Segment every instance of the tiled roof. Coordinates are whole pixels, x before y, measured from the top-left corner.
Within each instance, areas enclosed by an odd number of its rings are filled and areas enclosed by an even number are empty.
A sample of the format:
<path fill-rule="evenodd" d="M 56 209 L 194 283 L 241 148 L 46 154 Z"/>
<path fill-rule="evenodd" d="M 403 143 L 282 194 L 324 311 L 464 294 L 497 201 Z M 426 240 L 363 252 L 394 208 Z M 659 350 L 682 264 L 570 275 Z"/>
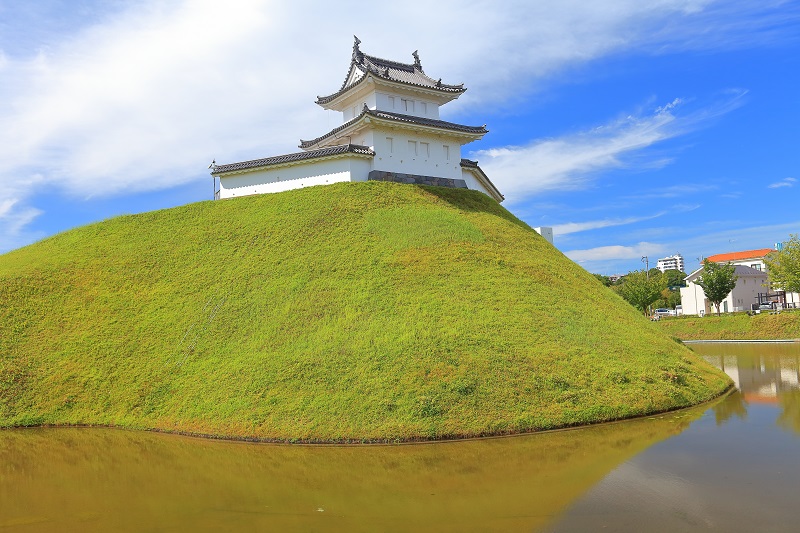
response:
<path fill-rule="evenodd" d="M 734 265 L 734 274 L 738 277 L 753 277 L 766 276 L 766 272 L 743 265 Z M 704 270 L 702 266 L 684 278 L 685 281 L 689 282 L 693 282 L 700 277 L 701 277 Z"/>
<path fill-rule="evenodd" d="M 376 77 L 382 79 L 449 93 L 459 94 L 466 91 L 462 84 L 456 85 L 442 84 L 441 79 L 435 80 L 426 75 L 423 70 L 416 50 L 413 54 L 415 62 L 410 64 L 380 58 L 362 53 L 359 47 L 360 41 L 356 36 L 350 69 L 339 91 L 328 96 L 317 97 L 317 104 L 325 104 L 335 99 L 366 79 L 366 74 L 370 73 Z M 362 74 L 357 80 L 347 84 L 353 69 L 358 69 Z"/>
<path fill-rule="evenodd" d="M 309 148 L 316 145 L 320 142 L 335 135 L 361 120 L 366 116 L 398 122 L 427 126 L 478 135 L 482 135 L 488 132 L 485 126 L 467 126 L 440 120 L 414 116 L 385 111 L 371 110 L 365 107 L 359 115 L 353 119 L 332 130 L 324 135 L 312 140 L 307 141 L 301 140 L 300 148 Z"/>
<path fill-rule="evenodd" d="M 347 153 L 351 153 L 374 156 L 375 152 L 368 147 L 359 145 L 345 144 L 322 149 L 288 154 L 254 160 L 214 166 L 211 173 L 213 175 L 234 171 L 263 167 L 292 162 L 319 158 Z"/>
<path fill-rule="evenodd" d="M 761 249 L 744 251 L 718 254 L 707 257 L 708 260 L 712 262 L 721 263 L 740 260 L 753 259 L 762 259 L 773 250 L 769 248 Z"/>

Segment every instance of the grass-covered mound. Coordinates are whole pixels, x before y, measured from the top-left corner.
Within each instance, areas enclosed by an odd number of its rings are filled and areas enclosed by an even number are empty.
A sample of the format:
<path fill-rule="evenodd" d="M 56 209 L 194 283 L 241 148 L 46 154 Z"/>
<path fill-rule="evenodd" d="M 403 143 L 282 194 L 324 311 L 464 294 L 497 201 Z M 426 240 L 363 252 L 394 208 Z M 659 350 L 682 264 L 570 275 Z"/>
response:
<path fill-rule="evenodd" d="M 753 315 L 744 313 L 724 314 L 720 316 L 708 315 L 704 317 L 690 316 L 663 319 L 658 321 L 663 331 L 672 336 L 684 340 L 783 340 L 800 339 L 800 310 L 791 309 L 783 311 L 777 314 L 772 314 L 766 311 Z"/>
<path fill-rule="evenodd" d="M 263 439 L 323 441 L 439 438 L 537 430 L 616 419 L 680 407 L 710 399 L 726 388 L 729 381 L 663 332 L 495 202 L 479 192 L 370 182 L 309 188 L 284 193 L 197 204 L 115 219 L 72 230 L 0 257 L 0 426 L 47 424 L 100 424 Z"/>

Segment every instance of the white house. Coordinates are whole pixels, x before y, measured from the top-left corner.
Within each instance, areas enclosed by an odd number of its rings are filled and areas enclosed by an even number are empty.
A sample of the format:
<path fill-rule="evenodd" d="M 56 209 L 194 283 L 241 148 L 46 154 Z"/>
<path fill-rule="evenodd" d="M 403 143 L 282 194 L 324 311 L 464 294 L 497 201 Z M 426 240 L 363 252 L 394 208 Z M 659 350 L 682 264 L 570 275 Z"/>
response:
<path fill-rule="evenodd" d="M 325 109 L 341 112 L 343 124 L 312 140 L 300 140 L 301 152 L 255 160 L 218 165 L 212 164 L 212 176 L 219 181 L 218 199 L 281 191 L 336 182 L 378 180 L 472 189 L 481 191 L 500 202 L 504 198 L 476 162 L 461 158 L 461 146 L 483 137 L 488 131 L 484 126 L 468 126 L 440 120 L 440 106 L 456 99 L 467 90 L 461 85 L 449 85 L 424 73 L 417 51 L 413 53 L 414 63 L 403 63 L 367 55 L 360 50 L 360 40 L 355 38 L 349 70 L 339 90 L 327 96 L 318 97 L 316 103 Z"/>
<path fill-rule="evenodd" d="M 713 262 L 747 266 L 765 272 L 768 270 L 764 259 L 769 253 L 776 251 L 771 248 L 760 249 L 718 254 L 710 256 L 706 259 Z M 785 305 L 796 307 L 800 306 L 800 294 L 788 292 L 786 293 L 780 292 L 776 292 L 776 287 L 763 286 L 761 293 L 762 293 L 761 302 L 774 301 L 779 301 Z"/>
<path fill-rule="evenodd" d="M 735 274 L 738 278 L 735 288 L 731 292 L 720 304 L 720 312 L 745 311 L 750 310 L 753 303 L 758 302 L 758 294 L 766 291 L 767 276 L 764 271 L 741 265 L 735 265 Z M 682 310 L 684 315 L 703 315 L 717 312 L 715 308 L 707 298 L 703 289 L 695 283 L 702 274 L 703 269 L 699 268 L 686 277 L 687 286 L 680 289 Z"/>

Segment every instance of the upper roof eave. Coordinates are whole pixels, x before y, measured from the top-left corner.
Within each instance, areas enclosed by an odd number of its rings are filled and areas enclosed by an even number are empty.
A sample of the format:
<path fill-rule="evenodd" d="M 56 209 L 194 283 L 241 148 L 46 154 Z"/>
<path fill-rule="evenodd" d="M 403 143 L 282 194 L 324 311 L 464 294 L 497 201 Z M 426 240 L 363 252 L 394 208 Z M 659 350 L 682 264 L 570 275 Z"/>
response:
<path fill-rule="evenodd" d="M 350 67 L 340 88 L 337 92 L 327 96 L 318 96 L 316 103 L 324 107 L 348 93 L 354 88 L 360 85 L 371 75 L 376 79 L 397 84 L 418 90 L 422 89 L 445 98 L 443 103 L 456 98 L 466 90 L 462 84 L 457 85 L 445 84 L 428 76 L 423 69 L 417 52 L 413 52 L 414 63 L 405 63 L 381 58 L 362 53 L 359 47 L 361 41 L 355 37 Z M 348 84 L 354 69 L 359 69 L 362 75 L 359 79 Z"/>
<path fill-rule="evenodd" d="M 381 84 L 409 89 L 416 92 L 423 92 L 433 97 L 443 103 L 456 99 L 467 90 L 464 86 L 454 87 L 435 87 L 387 78 L 379 75 L 373 72 L 365 72 L 357 81 L 328 96 L 318 96 L 315 103 L 326 109 L 333 109 L 337 103 L 345 99 L 356 89 L 372 77 L 376 84 Z M 350 74 L 348 71 L 348 79 Z"/>
<path fill-rule="evenodd" d="M 451 134 L 473 140 L 479 139 L 488 132 L 485 126 L 467 126 L 444 121 L 384 111 L 372 110 L 365 107 L 358 116 L 325 134 L 315 139 L 308 141 L 301 140 L 299 147 L 306 150 L 314 148 L 324 141 L 346 131 L 355 126 L 366 121 L 366 119 L 374 120 L 379 123 L 442 131 L 444 130 Z"/>

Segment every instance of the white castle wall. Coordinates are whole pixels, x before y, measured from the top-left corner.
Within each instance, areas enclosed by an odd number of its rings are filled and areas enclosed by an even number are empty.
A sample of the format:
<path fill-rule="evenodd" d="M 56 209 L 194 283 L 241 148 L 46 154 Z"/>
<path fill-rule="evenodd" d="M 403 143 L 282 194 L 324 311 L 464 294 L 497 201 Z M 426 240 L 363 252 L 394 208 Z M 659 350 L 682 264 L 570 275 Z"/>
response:
<path fill-rule="evenodd" d="M 220 177 L 220 198 L 229 198 L 257 194 L 280 192 L 305 187 L 328 184 L 345 181 L 366 181 L 371 167 L 371 159 L 351 157 L 317 161 L 310 161 L 300 164 L 259 170 L 246 173 Z"/>
<path fill-rule="evenodd" d="M 402 173 L 458 179 L 462 178 L 460 145 L 437 136 L 414 133 L 408 133 L 397 130 L 381 128 L 374 130 L 372 147 L 376 154 L 374 160 L 374 169 Z"/>

